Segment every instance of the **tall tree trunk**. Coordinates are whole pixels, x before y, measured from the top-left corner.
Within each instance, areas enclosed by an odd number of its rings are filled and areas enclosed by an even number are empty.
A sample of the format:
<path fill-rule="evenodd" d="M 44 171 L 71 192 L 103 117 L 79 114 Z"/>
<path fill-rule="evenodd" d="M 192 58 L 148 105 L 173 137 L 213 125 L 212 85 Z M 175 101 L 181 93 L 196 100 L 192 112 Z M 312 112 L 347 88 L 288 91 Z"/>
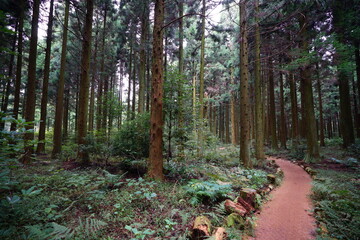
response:
<path fill-rule="evenodd" d="M 129 66 L 129 72 L 128 87 L 127 104 L 127 120 L 130 120 L 131 118 L 131 81 L 133 77 L 132 78 L 132 73 L 133 55 L 133 35 L 131 32 L 130 41 L 130 49 Z M 132 27 L 131 29 L 133 29 Z"/>
<path fill-rule="evenodd" d="M 69 18 L 69 0 L 66 0 L 64 23 L 63 29 L 62 42 L 61 60 L 60 67 L 60 72 L 58 84 L 55 117 L 54 130 L 53 143 L 52 158 L 56 158 L 61 151 L 62 139 L 62 122 L 63 118 L 64 100 L 64 96 L 65 74 L 66 61 L 67 45 L 68 26 Z"/>
<path fill-rule="evenodd" d="M 234 145 L 236 145 L 236 132 L 237 128 L 236 123 L 237 120 L 236 115 L 235 96 L 235 91 L 231 90 L 230 95 L 231 114 L 231 143 Z M 231 71 L 230 74 L 231 86 L 234 86 L 235 83 L 234 78 L 234 70 L 232 66 L 230 70 Z"/>
<path fill-rule="evenodd" d="M 255 0 L 255 10 L 256 14 L 255 19 L 256 23 L 255 28 L 255 156 L 258 161 L 261 161 L 265 159 L 264 148 L 264 127 L 263 120 L 264 122 L 263 113 L 262 85 L 261 78 L 261 64 L 260 53 L 261 41 L 260 37 L 259 14 L 259 0 Z"/>
<path fill-rule="evenodd" d="M 297 102 L 296 85 L 293 73 L 290 73 L 289 78 L 290 91 L 291 105 L 291 118 L 292 122 L 291 126 L 291 130 L 292 146 L 293 148 L 297 146 L 298 144 L 298 109 Z"/>
<path fill-rule="evenodd" d="M 202 0 L 202 20 L 201 31 L 202 35 L 201 40 L 200 59 L 200 64 L 199 87 L 199 107 L 200 105 L 199 117 L 200 121 L 202 121 L 204 117 L 204 80 L 205 60 L 205 21 L 206 5 L 206 1 Z M 200 134 L 199 137 L 202 133 L 198 133 Z"/>
<path fill-rule="evenodd" d="M 240 159 L 243 163 L 246 168 L 252 168 L 252 163 L 250 157 L 250 112 L 249 105 L 250 107 L 249 97 L 249 93 L 248 58 L 248 43 L 247 20 L 246 5 L 246 1 L 241 1 L 239 10 L 240 18 L 240 55 Z"/>
<path fill-rule="evenodd" d="M 102 60 L 101 65 L 102 63 L 101 77 L 103 86 L 102 101 L 102 107 L 101 105 L 102 110 L 101 115 L 102 120 L 101 121 L 101 130 L 105 135 L 106 136 L 107 123 L 108 111 L 108 92 L 109 84 L 108 86 L 109 76 L 105 69 L 106 49 L 106 38 L 107 30 L 106 32 L 107 16 L 108 11 L 107 4 L 108 3 L 105 3 L 104 16 L 103 22 L 102 43 Z"/>
<path fill-rule="evenodd" d="M 69 112 L 70 94 L 70 90 L 68 86 L 67 89 L 65 91 L 64 107 L 63 122 L 63 131 L 62 137 L 64 142 L 68 137 L 68 132 L 69 126 L 68 128 L 69 118 Z"/>
<path fill-rule="evenodd" d="M 152 73 L 152 95 L 151 103 L 150 134 L 150 142 L 148 166 L 148 177 L 153 179 L 164 180 L 163 167 L 162 143 L 163 129 L 163 116 L 162 112 L 163 108 L 163 80 L 164 76 L 163 65 L 163 30 L 162 28 L 164 20 L 164 0 L 156 0 L 155 3 L 153 38 L 153 50 Z"/>
<path fill-rule="evenodd" d="M 231 142 L 230 139 L 230 105 L 228 101 L 226 102 L 225 103 L 225 141 L 226 143 L 230 143 Z"/>
<path fill-rule="evenodd" d="M 354 76 L 352 76 L 352 89 L 353 93 L 354 109 L 354 124 L 356 135 L 359 139 L 360 137 L 360 119 L 359 108 L 356 93 L 356 86 L 354 78 Z"/>
<path fill-rule="evenodd" d="M 136 62 L 136 55 L 134 52 L 134 61 L 132 83 L 132 92 L 133 90 L 132 97 L 132 105 L 131 118 L 132 120 L 135 119 L 136 103 L 136 70 L 137 66 Z"/>
<path fill-rule="evenodd" d="M 145 110 L 145 96 L 146 64 L 146 49 L 148 21 L 149 14 L 148 5 L 144 3 L 143 7 L 144 7 L 141 20 L 141 27 L 140 58 L 139 80 L 139 94 L 138 107 L 138 111 L 141 115 Z"/>
<path fill-rule="evenodd" d="M 94 42 L 93 61 L 92 74 L 91 85 L 90 96 L 89 115 L 89 124 L 88 128 L 91 133 L 94 129 L 95 105 L 95 90 L 97 74 L 97 60 L 98 40 L 97 42 L 98 36 L 98 30 L 96 30 Z M 98 29 L 97 26 L 96 29 Z"/>
<path fill-rule="evenodd" d="M 271 139 L 271 148 L 276 150 L 277 149 L 278 149 L 277 135 L 276 126 L 277 126 L 276 121 L 276 116 L 275 99 L 275 95 L 274 90 L 275 92 L 274 79 L 273 65 L 272 61 L 273 61 L 271 57 L 269 57 L 268 62 L 269 71 L 268 75 L 269 85 L 268 89 L 269 91 L 269 124 Z"/>
<path fill-rule="evenodd" d="M 357 125 L 356 129 L 357 137 L 360 138 L 360 41 L 356 41 L 354 42 L 355 50 L 355 61 L 356 67 L 357 85 L 357 89 L 358 101 L 359 107 L 356 112 L 357 118 Z M 355 85 L 354 83 L 354 87 L 355 89 Z"/>
<path fill-rule="evenodd" d="M 310 65 L 308 64 L 300 69 L 300 77 L 303 84 L 304 104 L 303 109 L 304 107 L 304 115 L 305 117 L 303 126 L 306 126 L 307 149 L 307 153 L 306 160 L 310 161 L 313 160 L 317 160 L 320 158 L 319 147 L 317 140 L 316 131 L 316 122 L 314 110 L 314 106 L 312 85 Z M 308 53 L 309 49 L 309 40 L 308 32 L 309 30 L 307 17 L 306 13 L 300 14 L 299 20 L 301 43 L 301 48 L 304 53 Z"/>
<path fill-rule="evenodd" d="M 317 89 L 318 93 L 319 111 L 319 128 L 320 132 L 319 136 L 320 140 L 320 146 L 325 146 L 325 137 L 324 130 L 325 126 L 324 125 L 323 113 L 322 96 L 321 89 L 320 74 L 319 70 L 320 71 L 318 63 L 316 64 L 317 78 Z"/>
<path fill-rule="evenodd" d="M 39 155 L 39 153 L 44 153 L 45 151 L 45 141 L 44 143 L 45 138 L 46 126 L 47 113 L 48 93 L 48 87 L 50 68 L 51 47 L 52 39 L 53 16 L 53 10 L 54 0 L 50 0 L 50 8 L 48 20 L 47 38 L 46 43 L 45 63 L 44 68 L 44 75 L 42 91 L 41 106 L 41 112 L 39 132 L 38 140 L 39 140 L 36 151 Z"/>
<path fill-rule="evenodd" d="M 280 109 L 281 113 L 280 120 L 280 137 L 281 147 L 285 149 L 287 148 L 286 144 L 287 138 L 287 129 L 285 112 L 285 108 L 284 91 L 284 82 L 283 80 L 284 74 L 280 72 Z"/>
<path fill-rule="evenodd" d="M 179 69 L 179 75 L 181 80 L 179 84 L 178 91 L 178 126 L 180 137 L 180 139 L 183 139 L 185 134 L 184 129 L 184 109 L 183 88 L 183 84 L 184 84 L 182 80 L 183 78 L 184 66 L 184 49 L 183 45 L 184 39 L 183 18 L 182 19 L 184 8 L 184 4 L 183 0 L 178 1 L 179 17 L 179 63 L 178 67 Z M 179 151 L 182 153 L 184 149 L 184 141 L 180 141 Z"/>
<path fill-rule="evenodd" d="M 25 7 L 25 0 L 20 0 L 20 12 L 18 30 L 17 51 L 17 57 L 16 74 L 15 83 L 14 102 L 13 115 L 14 119 L 18 119 L 19 108 L 20 102 L 20 98 L 21 78 L 22 62 L 23 42 L 23 26 L 25 15 L 24 9 Z M 16 128 L 16 123 L 14 122 L 12 123 L 11 124 L 11 131 L 14 131 Z"/>
<path fill-rule="evenodd" d="M 7 112 L 8 108 L 10 92 L 11 84 L 13 81 L 13 72 L 14 60 L 15 54 L 11 54 L 10 56 L 8 72 L 8 77 L 7 81 L 4 85 L 5 88 L 3 92 L 3 99 L 1 107 L 1 111 L 3 112 Z M 19 20 L 17 18 L 15 26 L 15 34 L 13 35 L 13 39 L 11 49 L 12 52 L 15 52 L 16 48 L 16 42 L 17 38 L 16 31 L 17 33 L 18 24 Z M 5 122 L 1 122 L 3 123 L 0 123 L 0 129 L 4 129 L 5 125 Z"/>
<path fill-rule="evenodd" d="M 87 0 L 86 5 L 86 17 L 84 29 L 82 48 L 81 67 L 81 76 L 79 98 L 79 107 L 78 130 L 78 135 L 77 139 L 79 147 L 78 152 L 78 159 L 80 159 L 84 165 L 88 165 L 90 162 L 89 155 L 86 149 L 82 147 L 86 143 L 87 127 L 88 104 L 89 96 L 89 67 L 91 51 L 91 42 L 92 28 L 94 1 L 92 0 Z"/>
<path fill-rule="evenodd" d="M 31 161 L 31 157 L 33 153 L 33 147 L 30 142 L 30 141 L 34 140 L 34 131 L 30 131 L 34 129 L 34 124 L 36 96 L 36 71 L 37 53 L 38 31 L 39 12 L 40 0 L 34 0 L 33 4 L 32 25 L 31 30 L 30 47 L 29 54 L 28 77 L 27 89 L 26 100 L 25 113 L 24 118 L 25 116 L 25 121 L 29 123 L 26 127 L 27 131 L 24 136 L 25 146 L 25 153 L 22 159 L 21 158 L 22 163 L 26 164 Z"/>

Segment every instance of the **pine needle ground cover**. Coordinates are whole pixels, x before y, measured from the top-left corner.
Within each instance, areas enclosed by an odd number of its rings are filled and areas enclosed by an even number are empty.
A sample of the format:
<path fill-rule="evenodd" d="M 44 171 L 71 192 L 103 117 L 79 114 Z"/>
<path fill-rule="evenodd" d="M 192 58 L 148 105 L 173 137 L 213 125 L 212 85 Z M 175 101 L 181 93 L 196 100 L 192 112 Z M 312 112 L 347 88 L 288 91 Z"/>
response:
<path fill-rule="evenodd" d="M 111 159 L 109 166 L 105 167 L 93 166 L 85 169 L 79 168 L 70 162 L 57 161 L 51 162 L 47 161 L 45 157 L 25 167 L 17 166 L 1 175 L 0 230 L 1 239 L 156 239 L 187 239 L 189 235 L 194 220 L 199 214 L 207 216 L 216 224 L 221 225 L 224 220 L 224 210 L 221 203 L 227 198 L 235 198 L 236 194 L 241 187 L 260 187 L 267 182 L 266 178 L 267 172 L 263 170 L 246 170 L 239 164 L 238 153 L 233 146 L 223 145 L 204 152 L 205 157 L 197 158 L 195 154 L 188 152 L 182 160 L 174 159 L 165 164 L 167 181 L 161 183 L 147 180 L 140 170 L 146 165 L 145 160 L 117 160 Z M 234 236 L 241 237 L 242 231 L 232 230 L 228 234 L 235 231 Z"/>

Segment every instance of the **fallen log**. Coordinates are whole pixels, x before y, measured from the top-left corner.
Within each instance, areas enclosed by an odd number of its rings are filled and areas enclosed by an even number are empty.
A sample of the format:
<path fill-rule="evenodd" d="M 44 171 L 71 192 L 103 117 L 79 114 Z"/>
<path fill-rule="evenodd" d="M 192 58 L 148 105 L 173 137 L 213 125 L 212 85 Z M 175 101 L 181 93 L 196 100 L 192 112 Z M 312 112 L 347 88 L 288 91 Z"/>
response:
<path fill-rule="evenodd" d="M 236 202 L 242 205 L 247 211 L 248 212 L 254 212 L 255 210 L 255 209 L 252 205 L 245 201 L 242 197 L 238 197 L 235 202 Z"/>
<path fill-rule="evenodd" d="M 210 237 L 211 229 L 211 222 L 207 217 L 203 216 L 197 216 L 195 220 L 193 226 L 192 235 L 191 239 L 193 240 L 197 240 L 206 239 L 209 235 Z"/>
<path fill-rule="evenodd" d="M 236 213 L 240 215 L 241 216 L 245 216 L 247 213 L 248 212 L 245 207 L 238 203 L 236 203 L 228 199 L 227 199 L 224 204 L 225 208 L 226 211 L 231 214 L 232 213 Z"/>

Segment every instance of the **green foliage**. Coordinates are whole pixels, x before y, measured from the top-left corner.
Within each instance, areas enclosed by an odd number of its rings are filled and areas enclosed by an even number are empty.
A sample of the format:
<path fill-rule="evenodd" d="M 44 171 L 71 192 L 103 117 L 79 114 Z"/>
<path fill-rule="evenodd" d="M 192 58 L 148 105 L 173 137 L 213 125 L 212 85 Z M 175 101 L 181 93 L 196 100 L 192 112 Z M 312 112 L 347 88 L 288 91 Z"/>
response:
<path fill-rule="evenodd" d="M 87 218 L 84 220 L 79 219 L 79 221 L 78 226 L 74 228 L 70 228 L 56 223 L 54 222 L 52 223 L 53 227 L 53 232 L 49 235 L 50 239 L 72 239 L 76 236 L 80 236 L 83 238 L 89 239 L 91 237 L 95 238 L 97 232 L 107 226 L 107 223 L 103 221 L 97 219 L 91 218 Z"/>
<path fill-rule="evenodd" d="M 140 224 L 137 224 L 135 223 L 131 225 L 126 225 L 125 228 L 126 229 L 132 233 L 134 237 L 130 239 L 133 240 L 142 240 L 149 236 L 153 235 L 156 232 L 152 230 L 147 228 L 143 230 L 137 230 L 139 229 L 135 227 L 141 227 L 144 225 Z"/>
<path fill-rule="evenodd" d="M 143 158 L 148 157 L 149 153 L 149 132 L 150 126 L 149 117 L 149 113 L 146 113 L 137 115 L 135 119 L 124 123 L 119 131 L 116 135 L 112 143 L 112 154 L 118 156 L 122 156 L 136 159 L 137 158 Z"/>
<path fill-rule="evenodd" d="M 357 181 L 357 173 L 352 173 L 338 172 L 327 170 L 318 170 L 318 178 L 313 185 L 313 193 L 312 197 L 316 203 L 315 206 L 316 217 L 319 222 L 325 223 L 329 232 L 329 236 L 338 239 L 360 239 L 360 234 L 359 226 L 360 220 L 360 201 L 359 203 L 360 193 Z"/>
<path fill-rule="evenodd" d="M 229 184 L 220 184 L 214 181 L 204 181 L 193 179 L 187 184 L 184 188 L 186 192 L 191 198 L 190 197 L 190 202 L 192 205 L 196 205 L 203 202 L 210 200 L 210 201 L 215 202 L 227 197 L 228 197 L 228 195 L 232 190 L 231 185 Z"/>

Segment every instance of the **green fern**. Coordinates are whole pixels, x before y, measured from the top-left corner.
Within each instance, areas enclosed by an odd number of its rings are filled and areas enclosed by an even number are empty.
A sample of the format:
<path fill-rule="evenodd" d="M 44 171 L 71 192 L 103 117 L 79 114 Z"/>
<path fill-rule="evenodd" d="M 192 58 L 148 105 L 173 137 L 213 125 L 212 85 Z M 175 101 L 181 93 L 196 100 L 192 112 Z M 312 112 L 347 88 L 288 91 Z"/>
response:
<path fill-rule="evenodd" d="M 102 229 L 103 227 L 107 225 L 107 223 L 100 220 L 95 219 L 91 218 L 86 218 L 83 222 L 80 218 L 79 221 L 79 225 L 75 228 L 70 228 L 53 222 L 53 232 L 48 236 L 55 240 L 60 239 L 70 239 L 74 237 L 75 235 L 79 234 L 83 234 L 87 236 L 93 235 L 98 231 Z"/>

